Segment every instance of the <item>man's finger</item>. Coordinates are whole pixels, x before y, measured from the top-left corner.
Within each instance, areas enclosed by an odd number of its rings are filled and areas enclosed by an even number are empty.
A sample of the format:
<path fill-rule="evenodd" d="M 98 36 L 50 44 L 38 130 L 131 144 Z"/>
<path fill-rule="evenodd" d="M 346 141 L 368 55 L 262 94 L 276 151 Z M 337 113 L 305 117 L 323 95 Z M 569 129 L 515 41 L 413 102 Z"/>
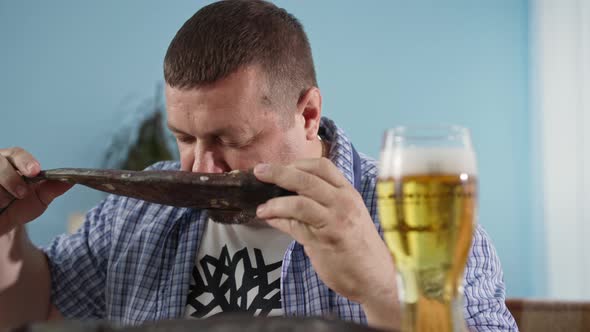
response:
<path fill-rule="evenodd" d="M 56 198 L 73 186 L 71 184 L 54 181 L 47 181 L 33 184 L 28 196 L 24 199 L 19 199 L 13 200 L 0 216 L 0 235 L 20 224 L 33 220 L 43 213 L 49 204 Z"/>
<path fill-rule="evenodd" d="M 319 230 L 325 226 L 328 219 L 328 213 L 326 208 L 310 198 L 302 196 L 287 196 L 283 197 L 274 198 L 259 206 L 257 210 L 257 217 L 263 219 L 279 218 L 286 219 L 294 219 Z"/>
<path fill-rule="evenodd" d="M 0 186 L 8 192 L 11 196 L 18 198 L 24 198 L 30 190 L 27 185 L 20 175 L 9 161 L 9 160 L 4 157 L 0 156 Z"/>
<path fill-rule="evenodd" d="M 23 149 L 18 147 L 15 147 L 7 149 L 0 149 L 0 155 L 6 158 L 14 168 L 18 170 L 22 174 L 26 176 L 31 177 L 36 176 L 40 172 L 41 168 L 39 163 L 30 153 Z"/>
<path fill-rule="evenodd" d="M 346 186 L 350 184 L 339 169 L 334 164 L 333 162 L 323 156 L 322 158 L 308 159 L 298 160 L 291 165 L 296 168 L 305 172 L 310 173 L 315 175 L 334 186 L 338 188 Z"/>
<path fill-rule="evenodd" d="M 13 195 L 6 191 L 4 188 L 0 187 L 0 209 L 5 208 L 13 201 L 16 199 Z"/>
<path fill-rule="evenodd" d="M 254 169 L 254 173 L 258 179 L 264 182 L 273 183 L 289 191 L 296 192 L 300 195 L 311 198 L 321 204 L 328 206 L 336 192 L 336 188 L 319 177 L 291 166 L 276 165 L 268 164 L 259 164 Z"/>
<path fill-rule="evenodd" d="M 36 199 L 32 200 L 23 200 L 15 199 L 0 215 L 0 236 L 11 230 L 15 227 L 33 219 L 37 217 L 41 212 L 45 210 L 46 206 L 42 205 L 40 201 Z M 29 195 L 36 195 L 32 191 Z"/>
<path fill-rule="evenodd" d="M 309 227 L 296 220 L 292 219 L 274 218 L 264 220 L 270 225 L 270 226 L 280 231 L 289 235 L 296 241 L 304 246 L 312 241 L 316 238 L 310 230 Z"/>

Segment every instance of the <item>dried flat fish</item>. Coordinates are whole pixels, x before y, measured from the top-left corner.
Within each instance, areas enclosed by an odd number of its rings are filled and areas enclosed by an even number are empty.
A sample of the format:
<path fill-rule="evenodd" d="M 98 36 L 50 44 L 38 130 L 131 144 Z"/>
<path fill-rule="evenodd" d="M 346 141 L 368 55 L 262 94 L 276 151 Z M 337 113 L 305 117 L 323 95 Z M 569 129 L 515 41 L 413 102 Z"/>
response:
<path fill-rule="evenodd" d="M 39 175 L 33 178 L 24 178 L 30 182 L 36 182 L 44 180 L 51 180 L 84 185 L 101 191 L 143 200 L 154 203 L 179 207 L 185 207 L 215 210 L 237 211 L 246 210 L 252 211 L 257 206 L 274 197 L 294 194 L 275 185 L 264 183 L 258 180 L 251 171 L 234 171 L 226 173 L 198 173 L 178 171 L 134 171 L 103 169 L 64 168 L 41 171 Z"/>

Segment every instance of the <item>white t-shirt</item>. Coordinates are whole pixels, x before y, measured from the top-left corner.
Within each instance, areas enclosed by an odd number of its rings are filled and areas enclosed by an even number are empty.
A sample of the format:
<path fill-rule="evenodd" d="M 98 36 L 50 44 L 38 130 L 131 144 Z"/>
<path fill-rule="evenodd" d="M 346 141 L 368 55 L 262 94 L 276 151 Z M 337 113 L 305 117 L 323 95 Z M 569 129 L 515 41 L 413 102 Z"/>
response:
<path fill-rule="evenodd" d="M 199 248 L 195 265 L 193 269 L 185 313 L 186 318 L 206 318 L 222 312 L 247 312 L 255 316 L 278 316 L 284 314 L 281 305 L 280 282 L 282 261 L 287 248 L 293 240 L 290 236 L 275 229 L 260 221 L 246 224 L 222 224 L 208 220 L 204 236 Z"/>

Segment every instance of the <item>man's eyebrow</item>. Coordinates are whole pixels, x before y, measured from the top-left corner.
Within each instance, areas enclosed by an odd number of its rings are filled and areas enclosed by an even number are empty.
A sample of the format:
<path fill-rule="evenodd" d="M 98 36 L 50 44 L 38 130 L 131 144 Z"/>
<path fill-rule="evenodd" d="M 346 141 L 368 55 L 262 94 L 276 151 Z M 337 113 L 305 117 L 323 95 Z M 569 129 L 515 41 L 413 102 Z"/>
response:
<path fill-rule="evenodd" d="M 227 128 L 221 128 L 213 132 L 208 133 L 208 135 L 213 136 L 220 136 L 233 132 L 239 132 L 241 131 L 234 129 L 236 128 L 229 127 L 225 127 Z M 193 135 L 189 134 L 167 122 L 167 126 L 172 132 L 185 135 L 191 136 Z"/>
<path fill-rule="evenodd" d="M 176 133 L 188 135 L 188 134 L 181 130 L 173 126 L 172 124 L 168 123 L 167 122 L 167 126 L 171 131 Z"/>

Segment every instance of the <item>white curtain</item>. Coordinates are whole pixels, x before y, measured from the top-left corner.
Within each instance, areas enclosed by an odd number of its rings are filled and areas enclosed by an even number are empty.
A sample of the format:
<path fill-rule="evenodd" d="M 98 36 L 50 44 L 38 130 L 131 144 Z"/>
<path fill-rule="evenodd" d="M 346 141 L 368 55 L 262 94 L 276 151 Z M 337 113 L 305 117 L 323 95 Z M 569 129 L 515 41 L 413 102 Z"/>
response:
<path fill-rule="evenodd" d="M 543 221 L 536 220 L 534 224 L 545 226 L 546 262 L 547 274 L 544 278 L 547 284 L 547 294 L 551 297 L 569 299 L 590 299 L 590 0 L 531 0 L 530 5 L 531 64 L 531 108 L 534 124 L 538 127 L 532 140 L 538 144 L 537 159 L 540 163 L 538 171 L 541 178 L 539 206 L 542 210 Z"/>

